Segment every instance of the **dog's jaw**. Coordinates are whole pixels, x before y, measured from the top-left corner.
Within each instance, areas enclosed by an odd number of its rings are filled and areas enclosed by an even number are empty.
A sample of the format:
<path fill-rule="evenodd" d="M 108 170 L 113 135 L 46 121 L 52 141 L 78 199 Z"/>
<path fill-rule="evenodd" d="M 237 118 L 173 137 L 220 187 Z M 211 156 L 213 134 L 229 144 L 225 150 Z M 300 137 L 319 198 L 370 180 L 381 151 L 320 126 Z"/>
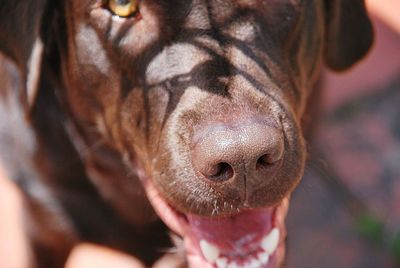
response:
<path fill-rule="evenodd" d="M 266 268 L 272 268 L 281 267 L 285 256 L 285 244 L 286 234 L 285 219 L 287 214 L 289 202 L 289 197 L 284 198 L 281 203 L 273 207 L 260 209 L 245 210 L 232 215 L 216 217 L 208 217 L 185 214 L 177 211 L 168 204 L 154 185 L 150 178 L 141 175 L 145 190 L 150 201 L 159 216 L 169 228 L 183 239 L 184 248 L 189 267 L 196 268 L 222 268 L 229 267 Z"/>

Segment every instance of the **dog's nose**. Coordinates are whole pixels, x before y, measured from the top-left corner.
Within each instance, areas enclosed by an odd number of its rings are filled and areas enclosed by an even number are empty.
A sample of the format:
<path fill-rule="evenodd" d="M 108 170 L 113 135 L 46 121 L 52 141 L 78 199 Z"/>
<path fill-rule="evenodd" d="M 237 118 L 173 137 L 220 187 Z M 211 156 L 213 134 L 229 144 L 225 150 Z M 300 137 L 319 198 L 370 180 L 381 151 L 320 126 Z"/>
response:
<path fill-rule="evenodd" d="M 214 182 L 222 182 L 230 180 L 234 180 L 245 179 L 247 184 L 253 185 L 271 179 L 278 163 L 281 159 L 284 151 L 284 142 L 282 130 L 269 122 L 260 120 L 253 119 L 233 125 L 223 124 L 218 124 L 206 127 L 197 133 L 195 135 L 193 151 L 193 165 L 196 170 L 202 177 Z"/>

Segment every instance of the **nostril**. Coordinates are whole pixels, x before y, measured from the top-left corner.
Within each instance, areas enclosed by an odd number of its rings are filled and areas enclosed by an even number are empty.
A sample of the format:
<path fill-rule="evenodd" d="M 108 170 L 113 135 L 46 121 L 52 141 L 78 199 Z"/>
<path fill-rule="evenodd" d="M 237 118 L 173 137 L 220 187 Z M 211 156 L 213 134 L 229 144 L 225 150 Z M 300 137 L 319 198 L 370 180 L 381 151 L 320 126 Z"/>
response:
<path fill-rule="evenodd" d="M 225 162 L 221 162 L 212 166 L 205 172 L 203 172 L 203 175 L 209 179 L 218 182 L 220 182 L 228 180 L 233 177 L 234 173 L 234 171 L 231 165 Z"/>
<path fill-rule="evenodd" d="M 276 159 L 273 159 L 270 155 L 266 154 L 260 156 L 257 161 L 256 165 L 256 169 L 258 170 L 262 168 L 267 168 L 273 165 L 276 161 Z"/>

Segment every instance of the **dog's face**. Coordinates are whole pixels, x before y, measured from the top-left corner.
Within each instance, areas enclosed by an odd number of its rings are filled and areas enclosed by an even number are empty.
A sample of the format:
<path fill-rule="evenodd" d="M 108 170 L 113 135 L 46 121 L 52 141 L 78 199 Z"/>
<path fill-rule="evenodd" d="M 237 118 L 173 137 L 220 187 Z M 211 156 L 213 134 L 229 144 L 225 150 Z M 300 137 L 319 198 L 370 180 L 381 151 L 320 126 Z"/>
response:
<path fill-rule="evenodd" d="M 306 103 L 326 51 L 327 23 L 326 6 L 323 1 L 301 0 L 213 0 L 209 1 L 195 0 L 123 0 L 100 1 L 76 0 L 66 3 L 67 33 L 66 47 L 63 63 L 64 82 L 68 104 L 77 122 L 88 136 L 95 132 L 122 155 L 139 177 L 150 200 L 157 213 L 171 229 L 183 237 L 190 263 L 199 267 L 225 267 L 229 264 L 253 267 L 276 267 L 283 260 L 285 231 L 284 224 L 289 195 L 301 178 L 305 163 L 305 149 L 300 122 L 304 113 Z"/>

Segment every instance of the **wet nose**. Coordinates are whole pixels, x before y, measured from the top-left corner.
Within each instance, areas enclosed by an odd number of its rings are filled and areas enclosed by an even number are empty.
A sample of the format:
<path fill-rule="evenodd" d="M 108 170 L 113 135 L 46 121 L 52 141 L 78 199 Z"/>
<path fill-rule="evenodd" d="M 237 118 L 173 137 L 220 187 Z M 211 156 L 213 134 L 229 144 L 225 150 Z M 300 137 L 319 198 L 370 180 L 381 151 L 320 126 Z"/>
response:
<path fill-rule="evenodd" d="M 282 130 L 275 125 L 268 121 L 253 118 L 233 125 L 227 124 L 215 124 L 204 127 L 199 133 L 195 133 L 193 152 L 192 156 L 193 166 L 201 177 L 212 182 L 223 182 L 231 180 L 234 181 L 246 178 L 246 184 L 250 183 L 254 185 L 272 179 L 276 164 L 280 161 L 283 155 L 284 147 L 284 142 Z"/>

